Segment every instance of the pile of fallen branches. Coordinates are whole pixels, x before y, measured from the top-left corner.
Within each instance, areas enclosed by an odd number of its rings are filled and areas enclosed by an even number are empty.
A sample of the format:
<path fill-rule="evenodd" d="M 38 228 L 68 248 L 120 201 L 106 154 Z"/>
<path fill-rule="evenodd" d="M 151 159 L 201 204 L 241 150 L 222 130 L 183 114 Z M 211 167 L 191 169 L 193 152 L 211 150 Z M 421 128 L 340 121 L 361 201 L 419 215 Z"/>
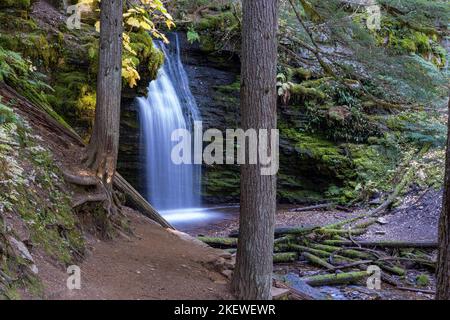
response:
<path fill-rule="evenodd" d="M 305 282 L 311 286 L 336 285 L 358 282 L 370 275 L 367 271 L 368 266 L 373 265 L 378 266 L 382 273 L 382 280 L 399 288 L 404 288 L 397 279 L 406 275 L 406 269 L 415 267 L 424 268 L 434 271 L 436 263 L 426 251 L 437 247 L 437 243 L 433 242 L 374 241 L 358 241 L 353 238 L 367 232 L 369 226 L 379 222 L 378 218 L 361 215 L 356 217 L 324 226 L 277 228 L 274 235 L 274 263 L 290 263 L 300 260 L 321 268 L 315 275 L 305 278 Z M 214 247 L 223 249 L 232 253 L 236 251 L 238 239 L 238 232 L 233 232 L 226 238 L 199 237 L 200 240 Z"/>

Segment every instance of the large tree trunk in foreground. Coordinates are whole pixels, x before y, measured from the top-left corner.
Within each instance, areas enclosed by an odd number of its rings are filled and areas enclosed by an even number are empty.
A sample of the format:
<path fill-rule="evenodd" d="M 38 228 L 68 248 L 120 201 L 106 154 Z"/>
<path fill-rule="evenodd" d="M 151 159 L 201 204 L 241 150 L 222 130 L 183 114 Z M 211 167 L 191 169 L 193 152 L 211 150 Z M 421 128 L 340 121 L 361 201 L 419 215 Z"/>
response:
<path fill-rule="evenodd" d="M 122 17 L 123 11 L 122 0 L 101 0 L 100 23 L 99 67 L 97 81 L 97 96 L 94 127 L 90 142 L 87 149 L 87 165 L 91 168 L 96 171 L 97 175 L 103 182 L 107 189 L 112 189 L 112 183 L 116 169 L 118 152 L 119 138 L 120 109 L 122 82 L 121 72 L 122 68 Z"/>
<path fill-rule="evenodd" d="M 232 285 L 237 297 L 241 299 L 271 299 L 270 293 L 272 278 L 273 263 L 272 258 L 273 250 L 274 218 L 276 207 L 276 176 L 261 175 L 261 164 L 254 165 L 246 164 L 241 166 L 240 230 L 236 266 L 233 278 Z M 244 0 L 243 5 L 241 93 L 241 116 L 243 129 L 266 129 L 270 130 L 276 128 L 276 110 L 277 104 L 276 83 L 277 45 L 277 0 Z M 271 150 L 272 154 L 279 151 Z"/>
<path fill-rule="evenodd" d="M 448 116 L 448 126 L 449 130 L 447 138 L 447 145 L 445 167 L 445 172 L 444 189 L 442 210 L 439 225 L 439 251 L 437 269 L 436 300 L 450 300 L 450 224 L 450 157 L 450 101 L 449 99 Z"/>

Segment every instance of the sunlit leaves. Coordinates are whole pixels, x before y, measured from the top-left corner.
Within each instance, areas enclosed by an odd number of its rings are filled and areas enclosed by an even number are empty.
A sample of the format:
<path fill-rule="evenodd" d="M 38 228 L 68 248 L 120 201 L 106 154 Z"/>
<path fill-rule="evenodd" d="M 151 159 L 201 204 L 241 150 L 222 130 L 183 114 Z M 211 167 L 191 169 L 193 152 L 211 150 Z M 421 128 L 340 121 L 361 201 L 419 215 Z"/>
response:
<path fill-rule="evenodd" d="M 166 43 L 169 42 L 166 36 L 159 30 L 157 26 L 162 25 L 169 29 L 175 26 L 172 16 L 168 12 L 161 0 L 141 0 L 139 4 L 129 4 L 130 7 L 123 14 L 124 25 L 123 40 L 123 46 L 124 52 L 122 64 L 122 76 L 125 82 L 131 87 L 136 86 L 140 76 L 137 70 L 138 53 L 133 49 L 130 37 L 130 34 L 134 32 L 147 32 L 155 39 L 159 39 Z M 100 32 L 100 21 L 95 22 L 95 28 L 97 32 Z M 82 0 L 91 3 L 98 0 Z"/>
<path fill-rule="evenodd" d="M 122 76 L 127 83 L 132 88 L 137 85 L 137 81 L 140 80 L 140 76 L 136 69 L 136 65 L 134 63 L 131 58 L 127 58 L 122 61 Z"/>
<path fill-rule="evenodd" d="M 135 56 L 137 55 L 136 51 L 134 51 L 131 47 L 131 42 L 130 37 L 127 33 L 123 33 L 123 46 L 126 52 L 130 53 L 131 55 Z"/>
<path fill-rule="evenodd" d="M 130 25 L 128 26 L 139 28 L 141 26 L 140 22 L 137 18 L 133 17 L 131 17 L 126 20 L 127 25 Z"/>

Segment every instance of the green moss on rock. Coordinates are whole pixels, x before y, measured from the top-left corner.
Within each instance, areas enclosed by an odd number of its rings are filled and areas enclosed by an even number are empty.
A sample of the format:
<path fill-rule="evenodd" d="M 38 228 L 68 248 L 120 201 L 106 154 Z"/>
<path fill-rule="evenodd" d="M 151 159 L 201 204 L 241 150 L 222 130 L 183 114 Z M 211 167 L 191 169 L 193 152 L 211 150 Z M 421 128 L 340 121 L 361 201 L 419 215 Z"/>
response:
<path fill-rule="evenodd" d="M 23 9 L 27 9 L 30 7 L 31 3 L 31 1 L 29 0 L 0 0 L 0 8 L 12 8 Z"/>

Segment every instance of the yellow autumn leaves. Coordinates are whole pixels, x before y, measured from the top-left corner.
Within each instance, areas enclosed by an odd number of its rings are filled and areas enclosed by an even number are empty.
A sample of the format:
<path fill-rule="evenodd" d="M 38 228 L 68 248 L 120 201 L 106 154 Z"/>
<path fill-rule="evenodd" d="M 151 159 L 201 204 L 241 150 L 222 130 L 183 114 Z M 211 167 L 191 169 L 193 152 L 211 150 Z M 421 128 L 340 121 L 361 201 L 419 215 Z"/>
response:
<path fill-rule="evenodd" d="M 130 33 L 138 31 L 147 32 L 155 39 L 160 39 L 166 43 L 168 43 L 167 37 L 157 29 L 156 24 L 160 23 L 164 23 L 167 28 L 170 29 L 175 26 L 172 16 L 168 12 L 161 0 L 141 0 L 139 5 L 134 5 L 123 14 L 124 24 L 123 43 L 124 53 L 124 57 L 122 61 L 122 77 L 131 88 L 137 85 L 137 81 L 140 80 L 140 76 L 137 70 L 137 54 L 132 48 L 130 38 Z M 100 32 L 100 23 L 98 20 L 95 25 L 97 32 Z"/>

